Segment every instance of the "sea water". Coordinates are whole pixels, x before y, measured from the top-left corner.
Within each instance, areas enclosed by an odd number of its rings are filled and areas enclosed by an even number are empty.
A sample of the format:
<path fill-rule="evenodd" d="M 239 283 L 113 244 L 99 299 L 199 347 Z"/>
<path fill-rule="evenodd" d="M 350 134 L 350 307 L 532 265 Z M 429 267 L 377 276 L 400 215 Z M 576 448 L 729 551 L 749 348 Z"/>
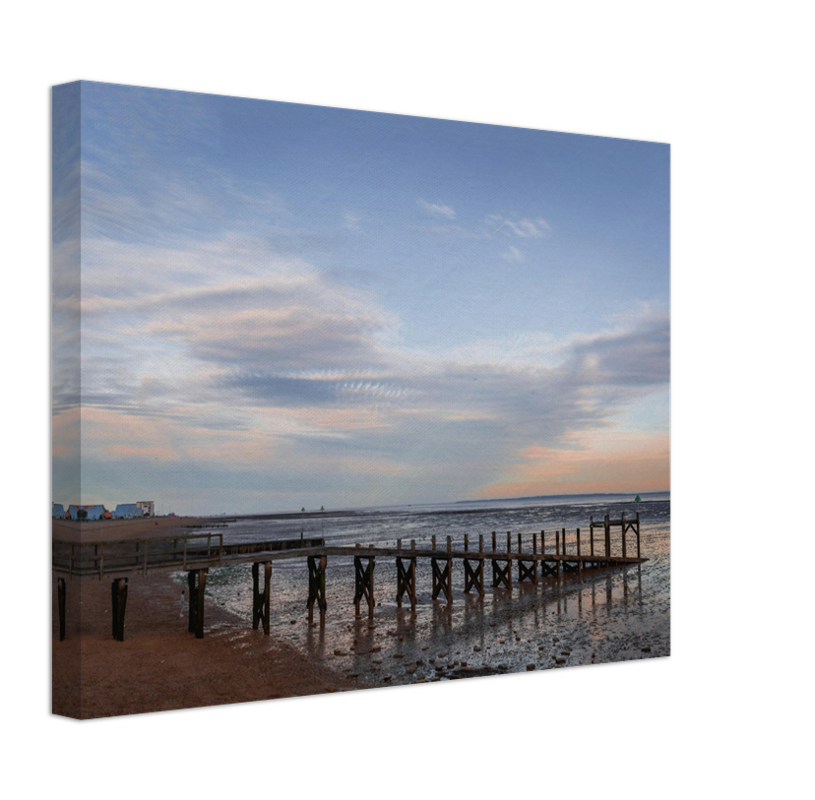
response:
<path fill-rule="evenodd" d="M 401 608 L 396 605 L 396 558 L 376 558 L 374 572 L 375 614 L 371 621 L 363 598 L 360 617 L 354 617 L 354 557 L 328 557 L 326 580 L 327 615 L 323 626 L 315 603 L 313 627 L 307 623 L 308 572 L 305 557 L 272 563 L 270 657 L 276 640 L 283 640 L 348 677 L 349 685 L 374 686 L 664 656 L 670 654 L 670 495 L 662 493 L 643 495 L 638 503 L 629 496 L 593 495 L 441 505 L 362 509 L 334 517 L 330 512 L 301 519 L 239 519 L 213 531 L 224 534 L 224 543 L 323 537 L 327 546 L 394 546 L 399 538 L 406 549 L 414 539 L 418 548 L 428 548 L 434 534 L 440 551 L 446 549 L 446 537 L 451 535 L 454 549 L 463 549 L 464 534 L 469 534 L 470 550 L 477 550 L 479 535 L 483 535 L 485 550 L 491 549 L 492 532 L 497 531 L 498 551 L 505 549 L 506 533 L 511 531 L 513 552 L 522 533 L 525 551 L 531 552 L 532 535 L 546 530 L 546 552 L 554 553 L 554 532 L 566 527 L 570 554 L 575 552 L 575 528 L 581 528 L 581 553 L 589 552 L 589 519 L 640 515 L 642 565 L 583 571 L 582 578 L 576 574 L 540 579 L 538 585 L 518 582 L 518 566 L 513 562 L 513 589 L 493 588 L 490 560 L 484 563 L 484 596 L 463 593 L 464 567 L 460 559 L 453 561 L 453 603 L 432 599 L 430 559 L 417 559 L 416 576 L 417 606 L 413 613 L 406 595 Z M 206 587 L 207 602 L 220 604 L 235 615 L 235 627 L 251 628 L 252 606 L 251 564 L 210 569 Z M 612 529 L 613 554 L 621 554 L 620 528 Z M 628 556 L 636 555 L 636 536 L 627 534 Z M 595 553 L 602 547 L 603 533 L 595 531 Z"/>

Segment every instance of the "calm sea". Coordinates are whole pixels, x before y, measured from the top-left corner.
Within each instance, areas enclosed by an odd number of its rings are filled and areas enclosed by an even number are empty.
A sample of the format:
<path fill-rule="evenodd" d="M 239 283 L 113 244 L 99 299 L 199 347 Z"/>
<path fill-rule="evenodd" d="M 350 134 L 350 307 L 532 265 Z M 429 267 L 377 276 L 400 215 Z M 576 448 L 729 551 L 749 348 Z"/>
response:
<path fill-rule="evenodd" d="M 417 610 L 396 606 L 396 560 L 377 558 L 375 569 L 376 613 L 372 624 L 363 601 L 361 618 L 355 620 L 353 558 L 328 558 L 326 589 L 328 608 L 325 626 L 308 627 L 306 613 L 308 583 L 305 558 L 273 563 L 271 613 L 273 634 L 349 677 L 349 687 L 411 683 L 419 679 L 462 677 L 565 666 L 663 656 L 670 654 L 670 494 L 642 494 L 639 504 L 629 495 L 588 495 L 526 500 L 362 509 L 346 516 L 323 515 L 300 520 L 237 520 L 224 529 L 224 543 L 292 538 L 322 536 L 329 545 L 393 545 L 401 537 L 406 548 L 412 538 L 421 547 L 436 535 L 439 549 L 445 549 L 447 535 L 452 537 L 454 549 L 461 548 L 465 532 L 474 550 L 481 533 L 488 548 L 495 530 L 502 545 L 509 530 L 515 550 L 518 532 L 524 535 L 524 549 L 531 549 L 531 534 L 547 531 L 547 552 L 554 552 L 554 530 L 566 528 L 573 553 L 575 529 L 582 528 L 582 550 L 587 553 L 589 518 L 641 514 L 642 556 L 650 560 L 643 565 L 584 573 L 582 581 L 576 576 L 544 579 L 538 586 L 517 583 L 517 569 L 514 565 L 512 591 L 491 588 L 491 563 L 485 563 L 485 598 L 463 594 L 464 568 L 460 561 L 453 562 L 454 603 L 431 600 L 431 564 L 425 559 L 417 561 Z M 211 569 L 207 584 L 207 600 L 221 605 L 236 614 L 235 627 L 251 631 L 252 568 L 248 565 Z M 635 554 L 635 537 L 629 534 L 628 553 Z M 620 552 L 619 533 L 614 536 L 614 553 Z"/>

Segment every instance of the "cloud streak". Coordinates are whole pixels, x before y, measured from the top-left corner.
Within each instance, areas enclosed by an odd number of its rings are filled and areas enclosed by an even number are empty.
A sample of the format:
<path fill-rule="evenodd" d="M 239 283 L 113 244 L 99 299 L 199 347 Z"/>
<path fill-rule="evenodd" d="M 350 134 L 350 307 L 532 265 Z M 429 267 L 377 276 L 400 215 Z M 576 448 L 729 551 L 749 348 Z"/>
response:
<path fill-rule="evenodd" d="M 419 209 L 431 216 L 439 217 L 451 220 L 456 219 L 456 212 L 449 206 L 439 203 L 436 204 L 430 203 L 419 197 L 416 202 Z"/>

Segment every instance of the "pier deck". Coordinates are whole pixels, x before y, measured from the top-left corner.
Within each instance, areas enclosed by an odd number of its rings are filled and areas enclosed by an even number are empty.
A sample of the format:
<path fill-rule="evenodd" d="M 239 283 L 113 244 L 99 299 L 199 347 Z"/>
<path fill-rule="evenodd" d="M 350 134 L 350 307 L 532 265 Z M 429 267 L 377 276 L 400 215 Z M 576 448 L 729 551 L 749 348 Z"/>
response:
<path fill-rule="evenodd" d="M 363 599 L 372 618 L 375 609 L 374 570 L 376 559 L 395 558 L 397 566 L 397 604 L 406 596 L 413 610 L 416 605 L 416 563 L 431 560 L 433 601 L 443 595 L 447 603 L 453 603 L 452 561 L 463 561 L 465 577 L 464 592 L 476 591 L 484 597 L 484 564 L 489 561 L 492 567 L 492 587 L 512 589 L 513 571 L 517 571 L 517 582 L 537 584 L 540 579 L 570 572 L 581 576 L 584 570 L 641 564 L 648 560 L 640 555 L 640 523 L 638 513 L 635 519 L 611 520 L 607 514 L 603 522 L 590 521 L 588 554 L 579 527 L 569 543 L 566 528 L 547 534 L 554 543 L 554 552 L 546 552 L 547 532 L 541 531 L 538 551 L 538 534 L 517 534 L 514 549 L 512 533 L 508 532 L 504 544 L 493 531 L 490 545 L 485 548 L 484 535 L 479 535 L 476 549 L 471 549 L 468 534 L 454 547 L 450 536 L 441 550 L 434 535 L 429 548 L 412 540 L 407 548 L 398 539 L 395 545 L 344 546 L 326 545 L 323 539 L 307 538 L 263 542 L 223 543 L 223 534 L 211 532 L 139 539 L 80 542 L 52 539 L 52 568 L 57 577 L 58 604 L 60 616 L 60 640 L 64 639 L 66 579 L 112 579 L 111 587 L 113 630 L 114 639 L 123 640 L 128 576 L 158 570 L 188 572 L 189 589 L 189 631 L 203 637 L 204 591 L 208 569 L 246 563 L 253 564 L 253 628 L 262 623 L 265 634 L 269 632 L 271 568 L 274 561 L 306 559 L 308 567 L 308 620 L 312 623 L 314 604 L 318 606 L 322 623 L 326 614 L 325 583 L 328 558 L 353 558 L 355 567 L 354 605 L 358 616 Z M 620 528 L 622 555 L 613 555 L 611 538 L 614 527 Z M 629 532 L 636 536 L 636 557 L 627 555 L 626 536 Z M 602 528 L 603 538 L 595 548 L 594 529 Z M 260 565 L 264 566 L 263 588 L 260 579 Z"/>

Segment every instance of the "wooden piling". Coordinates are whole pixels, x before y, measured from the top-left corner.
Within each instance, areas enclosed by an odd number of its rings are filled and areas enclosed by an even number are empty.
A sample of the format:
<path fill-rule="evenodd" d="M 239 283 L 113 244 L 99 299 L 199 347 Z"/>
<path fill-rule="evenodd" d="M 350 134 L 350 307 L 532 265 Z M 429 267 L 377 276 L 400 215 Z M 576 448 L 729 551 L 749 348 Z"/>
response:
<path fill-rule="evenodd" d="M 319 559 L 315 556 L 311 556 L 307 557 L 309 578 L 309 591 L 307 604 L 308 616 L 308 625 L 313 624 L 313 608 L 316 601 L 320 614 L 320 624 L 324 626 L 327 607 L 325 587 L 326 575 L 327 558 L 324 554 Z"/>
<path fill-rule="evenodd" d="M 196 638 L 203 638 L 204 634 L 204 593 L 208 568 L 188 571 L 189 605 L 189 612 L 188 631 L 194 633 Z"/>
<path fill-rule="evenodd" d="M 397 556 L 397 605 L 401 608 L 403 595 L 407 594 L 411 604 L 411 610 L 415 612 L 416 604 L 416 558 L 404 559 Z"/>
<path fill-rule="evenodd" d="M 432 599 L 436 600 L 441 593 L 444 593 L 447 603 L 451 605 L 453 601 L 452 588 L 452 559 L 448 558 L 431 558 L 432 580 Z"/>
<path fill-rule="evenodd" d="M 480 597 L 484 598 L 484 584 L 483 580 L 484 564 L 483 558 L 477 559 L 464 559 L 464 567 L 465 577 L 464 592 L 469 593 L 472 587 L 478 591 Z M 484 550 L 484 539 L 483 534 L 479 534 L 478 550 L 479 554 L 483 554 Z M 467 548 L 468 541 L 465 535 L 465 551 Z"/>
<path fill-rule="evenodd" d="M 114 580 L 111 585 L 112 605 L 112 630 L 113 638 L 118 641 L 124 641 L 124 629 L 125 613 L 127 597 L 127 578 L 120 578 Z"/>
<path fill-rule="evenodd" d="M 518 558 L 518 578 L 519 584 L 527 581 L 538 584 L 538 574 L 537 561 L 533 559 L 528 561 Z M 523 551 L 522 534 L 517 533 L 518 554 L 521 555 Z M 536 539 L 537 537 L 535 533 L 533 536 L 533 553 L 536 553 L 537 548 Z"/>
<path fill-rule="evenodd" d="M 252 566 L 253 584 L 253 629 L 257 629 L 260 623 L 262 622 L 264 634 L 268 635 L 270 632 L 270 589 L 272 566 L 270 561 L 264 562 L 255 562 Z M 259 570 L 261 563 L 264 563 L 264 583 L 263 592 L 260 591 Z"/>
<path fill-rule="evenodd" d="M 464 569 L 465 577 L 464 592 L 469 593 L 472 588 L 475 588 L 480 597 L 484 597 L 483 571 L 484 563 L 484 559 L 464 559 Z"/>
<path fill-rule="evenodd" d="M 506 588 L 511 590 L 512 586 L 512 559 L 500 559 L 492 558 L 492 569 L 493 577 L 492 584 L 494 588 L 502 585 Z M 506 554 L 509 554 L 511 550 L 511 533 L 507 531 L 507 541 Z M 496 532 L 493 532 L 493 553 L 496 553 Z"/>
<path fill-rule="evenodd" d="M 355 576 L 355 588 L 354 603 L 356 616 L 360 616 L 360 600 L 365 597 L 368 604 L 369 618 L 373 618 L 375 605 L 374 592 L 374 569 L 375 561 L 374 557 L 369 557 L 365 559 L 359 556 L 354 556 Z M 367 566 L 363 568 L 362 563 L 364 559 L 368 561 Z"/>

